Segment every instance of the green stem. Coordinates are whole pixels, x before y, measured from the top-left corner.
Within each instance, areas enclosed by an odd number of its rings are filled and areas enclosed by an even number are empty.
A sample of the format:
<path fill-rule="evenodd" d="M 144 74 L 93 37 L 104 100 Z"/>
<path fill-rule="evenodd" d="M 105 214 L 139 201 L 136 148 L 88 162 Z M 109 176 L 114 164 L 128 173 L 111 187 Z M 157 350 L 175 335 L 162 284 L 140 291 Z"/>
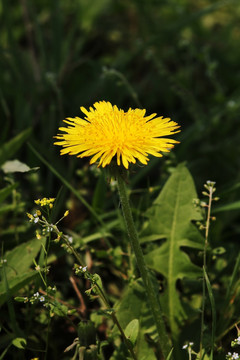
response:
<path fill-rule="evenodd" d="M 148 300 L 157 329 L 159 337 L 159 342 L 162 353 L 165 359 L 167 357 L 171 349 L 170 341 L 168 337 L 163 318 L 163 315 L 158 297 L 156 295 L 154 287 L 150 277 L 150 275 L 145 262 L 143 253 L 140 244 L 138 236 L 134 223 L 132 213 L 129 202 L 126 185 L 122 174 L 118 170 L 116 174 L 118 184 L 119 194 L 124 218 L 131 245 L 134 252 L 139 270 L 148 296 Z"/>
<path fill-rule="evenodd" d="M 200 348 L 199 353 L 200 359 L 202 359 L 203 347 L 203 342 L 204 324 L 205 310 L 206 290 L 206 282 L 204 274 L 204 271 L 207 271 L 207 253 L 208 241 L 210 222 L 211 209 L 213 192 L 213 187 L 212 185 L 209 189 L 209 201 L 207 207 L 207 216 L 205 230 L 205 239 L 203 255 L 203 272 L 202 293 L 202 301 L 201 316 L 201 320 L 200 341 Z"/>
<path fill-rule="evenodd" d="M 111 315 L 111 317 L 113 321 L 118 328 L 120 332 L 124 342 L 129 351 L 131 355 L 134 360 L 137 360 L 137 358 L 134 352 L 133 347 L 130 341 L 128 341 L 124 332 L 114 312 L 112 312 Z M 96 283 L 95 286 L 97 287 L 99 296 L 102 300 L 107 308 L 110 309 L 111 307 L 103 291 L 100 286 Z"/>
<path fill-rule="evenodd" d="M 113 321 L 118 328 L 127 347 L 131 355 L 134 360 L 138 360 L 134 352 L 133 347 L 126 337 L 124 332 L 114 312 L 111 315 Z M 75 257 L 80 264 L 83 265 L 83 261 L 79 255 L 75 250 L 69 243 L 66 238 L 58 229 L 56 225 L 52 225 L 54 232 L 58 234 L 56 235 L 61 235 L 62 238 L 65 242 L 68 247 L 72 252 Z M 103 302 L 108 309 L 112 308 L 111 307 L 104 293 L 97 283 L 94 285 L 98 288 L 98 293 Z"/>

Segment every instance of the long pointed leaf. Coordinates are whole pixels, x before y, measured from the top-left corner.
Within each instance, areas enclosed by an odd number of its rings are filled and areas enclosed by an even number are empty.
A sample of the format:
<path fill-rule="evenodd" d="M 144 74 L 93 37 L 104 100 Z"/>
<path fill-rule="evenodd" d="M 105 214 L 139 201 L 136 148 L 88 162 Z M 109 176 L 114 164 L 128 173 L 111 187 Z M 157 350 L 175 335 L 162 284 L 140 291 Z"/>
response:
<path fill-rule="evenodd" d="M 176 288 L 176 281 L 185 277 L 194 278 L 202 275 L 201 269 L 192 263 L 187 253 L 183 251 L 182 247 L 186 247 L 202 249 L 204 241 L 203 237 L 192 223 L 192 220 L 201 220 L 201 215 L 193 205 L 193 199 L 197 197 L 193 180 L 187 168 L 183 165 L 179 165 L 167 182 L 154 203 L 147 213 L 149 220 L 148 226 L 142 235 L 145 236 L 158 234 L 161 239 L 164 235 L 166 240 L 159 248 L 155 249 L 146 255 L 146 259 L 148 266 L 165 276 L 167 280 L 167 287 L 161 299 L 163 307 L 167 314 L 172 333 L 174 340 L 178 336 L 180 325 L 187 316 L 180 300 L 179 294 Z"/>
<path fill-rule="evenodd" d="M 213 358 L 214 344 L 215 340 L 216 326 L 216 309 L 215 302 L 213 294 L 211 285 L 207 274 L 205 268 L 203 270 L 206 283 L 211 306 L 212 318 L 212 330 L 211 345 L 211 349 L 210 360 L 214 359 Z"/>
<path fill-rule="evenodd" d="M 7 160 L 13 156 L 23 144 L 29 137 L 31 133 L 31 128 L 27 129 L 22 132 L 6 143 L 3 144 L 0 148 L 0 165 L 1 165 Z"/>

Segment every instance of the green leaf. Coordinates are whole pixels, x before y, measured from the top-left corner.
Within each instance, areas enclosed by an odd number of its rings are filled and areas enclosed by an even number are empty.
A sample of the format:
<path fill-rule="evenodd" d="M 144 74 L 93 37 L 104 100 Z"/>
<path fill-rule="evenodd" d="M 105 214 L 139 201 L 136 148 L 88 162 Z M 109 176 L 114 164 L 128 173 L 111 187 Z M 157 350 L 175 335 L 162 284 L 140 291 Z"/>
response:
<path fill-rule="evenodd" d="M 31 134 L 31 128 L 28 128 L 6 143 L 1 146 L 0 149 L 0 166 L 7 160 L 13 156 L 23 144 L 29 137 Z"/>
<path fill-rule="evenodd" d="M 68 308 L 67 306 L 56 301 L 55 301 L 50 304 L 50 314 L 51 316 L 56 315 L 61 316 L 59 317 L 63 317 L 67 316 L 68 312 Z"/>
<path fill-rule="evenodd" d="M 21 338 L 20 337 L 16 338 L 12 340 L 12 344 L 19 349 L 24 349 L 26 346 L 27 342 L 25 338 Z"/>
<path fill-rule="evenodd" d="M 8 297 L 12 296 L 13 295 L 19 290 L 36 278 L 39 275 L 37 271 L 29 271 L 29 272 L 18 275 L 8 281 L 8 290 L 7 288 L 5 284 L 6 283 L 1 282 L 0 285 L 0 305 L 1 305 L 7 301 Z"/>
<path fill-rule="evenodd" d="M 173 352 L 173 348 L 172 348 L 167 357 L 166 360 L 170 360 Z"/>
<path fill-rule="evenodd" d="M 133 346 L 135 346 L 136 341 L 138 336 L 139 330 L 139 320 L 137 319 L 133 319 L 127 326 L 125 329 L 125 334 L 127 338 L 128 338 L 132 345 Z"/>
<path fill-rule="evenodd" d="M 4 260 L 6 260 L 6 263 L 4 263 L 4 270 L 6 275 L 7 283 L 7 287 L 4 280 L 4 276 L 2 276 L 2 280 L 0 283 L 0 304 L 5 302 L 9 296 L 11 296 L 28 283 L 38 276 L 38 272 L 31 270 L 30 268 L 33 262 L 33 260 L 37 255 L 41 247 L 45 241 L 45 237 L 40 240 L 36 239 L 31 240 L 16 247 L 12 250 L 8 252 L 4 255 Z"/>
<path fill-rule="evenodd" d="M 25 203 L 21 202 L 21 203 L 5 205 L 0 206 L 0 215 L 2 215 L 9 212 L 14 211 L 22 211 L 25 207 Z"/>
<path fill-rule="evenodd" d="M 139 331 L 135 347 L 135 350 L 138 358 L 142 360 L 152 360 L 156 358 L 153 349 L 148 344 L 146 340 L 146 335 L 154 341 L 158 340 L 157 339 L 157 333 L 152 316 L 151 312 L 148 305 L 145 289 L 141 279 L 139 279 L 130 284 L 125 292 L 123 298 L 119 302 L 114 305 L 116 312 L 118 320 L 122 328 L 126 328 L 128 324 L 137 319 L 139 322 Z M 115 326 L 114 333 L 118 332 L 118 330 Z"/>
<path fill-rule="evenodd" d="M 224 300 L 221 304 L 221 313 L 222 315 L 223 316 L 219 317 L 217 326 L 218 336 L 219 334 L 221 335 L 217 338 L 220 339 L 225 335 L 225 332 L 228 332 L 228 327 L 232 320 L 232 315 L 230 316 L 232 309 L 229 305 L 230 303 L 231 305 L 231 300 L 233 297 L 235 298 L 237 290 L 239 278 L 240 260 L 240 254 L 238 254 L 234 267 L 232 274 L 229 278 L 228 284 Z"/>
<path fill-rule="evenodd" d="M 220 206 L 214 208 L 212 212 L 213 214 L 223 212 L 229 211 L 238 210 L 240 209 L 240 201 L 236 201 L 234 202 Z"/>
<path fill-rule="evenodd" d="M 29 241 L 21 244 L 17 246 L 12 250 L 5 253 L 4 257 L 7 261 L 6 266 L 6 275 L 9 281 L 10 277 L 11 278 L 29 271 L 30 267 L 33 263 L 33 259 L 37 256 L 38 253 L 45 241 L 45 238 L 40 239 L 42 240 L 34 239 Z"/>
<path fill-rule="evenodd" d="M 38 170 L 36 169 L 40 169 L 38 167 L 32 168 L 31 168 L 27 165 L 26 164 L 19 161 L 20 160 L 14 159 L 16 160 L 10 160 L 5 162 L 2 166 L 3 172 L 7 174 L 8 173 L 12 173 L 19 172 L 23 173 Z"/>
<path fill-rule="evenodd" d="M 211 346 L 211 350 L 210 359 L 212 360 L 213 358 L 214 346 L 215 342 L 216 324 L 216 311 L 215 300 L 213 294 L 211 285 L 206 271 L 205 268 L 203 270 L 206 283 L 209 296 L 210 304 L 211 304 L 212 320 L 212 327 Z"/>
<path fill-rule="evenodd" d="M 167 287 L 161 299 L 164 310 L 167 314 L 173 337 L 175 340 L 178 335 L 180 325 L 187 317 L 184 307 L 180 300 L 179 294 L 176 288 L 176 281 L 185 277 L 194 278 L 202 275 L 201 269 L 192 263 L 189 257 L 183 248 L 187 247 L 199 249 L 203 249 L 204 240 L 202 236 L 191 221 L 194 220 L 201 220 L 201 215 L 193 205 L 193 199 L 198 197 L 197 196 L 192 177 L 185 166 L 181 163 L 173 173 L 165 185 L 157 198 L 147 213 L 149 220 L 147 227 L 142 235 L 145 236 L 155 234 L 159 234 L 159 238 L 165 236 L 166 240 L 161 246 L 148 253 L 145 257 L 148 266 L 166 277 L 167 281 Z"/>

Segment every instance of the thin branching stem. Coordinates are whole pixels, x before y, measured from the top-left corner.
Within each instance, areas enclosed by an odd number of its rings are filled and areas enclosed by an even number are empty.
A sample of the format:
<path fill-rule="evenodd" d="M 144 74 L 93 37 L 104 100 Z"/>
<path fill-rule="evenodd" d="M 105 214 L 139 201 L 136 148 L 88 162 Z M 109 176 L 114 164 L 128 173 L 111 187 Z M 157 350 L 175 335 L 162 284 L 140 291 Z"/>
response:
<path fill-rule="evenodd" d="M 207 212 L 206 222 L 205 229 L 205 238 L 203 256 L 203 269 L 202 290 L 202 299 L 201 318 L 201 322 L 200 343 L 200 348 L 199 353 L 200 359 L 202 359 L 203 345 L 204 322 L 205 310 L 206 290 L 206 282 L 204 274 L 204 269 L 206 272 L 207 268 L 207 250 L 208 244 L 209 232 L 211 216 L 211 212 L 212 198 L 214 190 L 215 190 L 213 185 L 209 185 L 211 186 L 208 186 L 208 192 L 207 196 L 209 197 L 208 202 L 207 206 L 206 204 Z"/>
<path fill-rule="evenodd" d="M 50 225 L 45 219 L 45 221 L 40 220 L 39 222 L 45 225 L 49 226 L 49 224 L 54 232 L 60 237 L 61 237 L 67 246 L 67 247 L 72 253 L 80 264 L 83 265 L 83 262 L 80 256 L 74 248 L 69 242 L 66 236 L 60 232 L 57 226 L 52 224 Z M 133 347 L 130 341 L 127 339 L 123 329 L 122 328 L 114 312 L 113 311 L 110 315 L 114 323 L 118 328 L 123 339 L 123 340 L 127 347 L 131 355 L 134 360 L 137 360 L 136 354 L 134 352 Z M 97 292 L 99 296 L 103 302 L 106 307 L 106 308 L 110 309 L 111 307 L 106 296 L 100 286 L 96 283 L 94 284 L 97 289 Z"/>

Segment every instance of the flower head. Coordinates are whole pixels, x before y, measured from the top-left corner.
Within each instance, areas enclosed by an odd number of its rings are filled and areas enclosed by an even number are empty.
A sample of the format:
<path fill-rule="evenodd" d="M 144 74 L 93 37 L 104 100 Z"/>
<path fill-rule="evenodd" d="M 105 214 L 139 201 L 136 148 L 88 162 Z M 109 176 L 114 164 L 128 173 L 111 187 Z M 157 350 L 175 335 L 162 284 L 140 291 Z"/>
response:
<path fill-rule="evenodd" d="M 46 198 L 46 197 L 41 199 L 35 200 L 34 201 L 36 204 L 41 206 L 41 207 L 45 206 L 49 206 L 51 208 L 53 207 L 53 203 L 55 200 L 55 198 Z"/>
<path fill-rule="evenodd" d="M 101 101 L 94 104 L 94 108 L 90 107 L 89 111 L 82 107 L 79 109 L 86 115 L 83 119 L 78 117 L 72 118 L 68 118 L 64 121 L 70 126 L 58 128 L 65 134 L 59 134 L 55 137 L 59 140 L 53 144 L 62 146 L 61 155 L 65 154 L 74 155 L 81 158 L 91 156 L 90 164 L 94 163 L 99 159 L 99 166 L 104 167 L 110 163 L 115 156 L 118 165 L 122 164 L 128 169 L 129 163 L 135 163 L 137 159 L 146 166 L 149 154 L 158 157 L 162 156 L 161 152 L 169 152 L 178 141 L 164 137 L 180 131 L 177 123 L 168 118 L 158 117 L 154 114 L 145 117 L 146 110 L 142 109 L 129 109 L 126 113 L 115 105 L 114 106 L 109 102 Z"/>

